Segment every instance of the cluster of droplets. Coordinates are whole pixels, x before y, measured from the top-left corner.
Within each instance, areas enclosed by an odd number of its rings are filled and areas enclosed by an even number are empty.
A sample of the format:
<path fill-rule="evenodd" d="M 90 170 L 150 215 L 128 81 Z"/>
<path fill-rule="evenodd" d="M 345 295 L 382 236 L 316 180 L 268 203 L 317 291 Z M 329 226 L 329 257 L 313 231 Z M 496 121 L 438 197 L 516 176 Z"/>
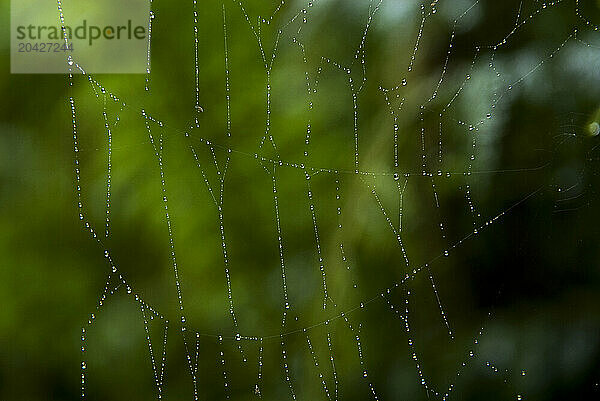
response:
<path fill-rule="evenodd" d="M 402 222 L 404 210 L 404 196 L 406 189 L 408 185 L 408 176 L 405 176 L 402 184 L 400 180 L 400 176 L 398 173 L 394 173 L 393 178 L 396 183 L 398 192 L 398 232 L 402 233 Z"/>
<path fill-rule="evenodd" d="M 339 242 L 340 256 L 342 264 L 345 266 L 347 271 L 351 271 L 351 265 L 348 259 L 348 257 L 344 248 L 343 233 L 343 227 L 342 212 L 341 201 L 340 178 L 338 174 L 335 179 L 335 195 L 336 203 L 337 225 L 337 229 L 340 240 Z M 358 284 L 353 276 L 353 288 L 356 289 L 358 288 Z"/>
<path fill-rule="evenodd" d="M 163 322 L 160 322 L 164 324 L 163 330 L 162 349 L 160 363 L 158 366 L 155 356 L 155 347 L 152 342 L 150 328 L 150 321 L 154 319 L 155 315 L 151 312 L 148 319 L 145 306 L 142 304 L 141 308 L 144 322 L 144 326 L 148 348 L 157 390 L 157 399 L 162 399 L 163 393 L 163 388 L 166 366 L 167 343 L 168 335 L 168 327 L 169 323 L 167 319 Z"/>
<path fill-rule="evenodd" d="M 280 340 L 282 360 L 282 365 L 285 376 L 285 380 L 288 386 L 292 400 L 296 400 L 296 396 L 291 376 L 289 364 L 288 359 L 288 354 L 285 339 L 283 335 L 281 335 Z"/>
<path fill-rule="evenodd" d="M 328 399 L 332 399 L 331 398 L 330 392 L 327 386 L 323 372 L 319 365 L 318 357 L 316 354 L 310 339 L 310 337 L 307 333 L 306 337 L 309 351 L 312 357 L 314 365 L 317 371 L 318 378 L 321 383 L 324 393 Z"/>
<path fill-rule="evenodd" d="M 219 335 L 218 340 L 219 344 L 221 347 L 221 351 L 219 352 L 220 358 L 220 364 L 222 368 L 222 372 L 224 384 L 225 394 L 225 398 L 228 399 L 230 398 L 230 396 L 229 381 L 226 366 L 226 361 L 223 349 L 222 347 L 223 343 L 223 337 Z"/>
<path fill-rule="evenodd" d="M 328 294 L 326 276 L 324 259 L 322 254 L 322 250 L 316 213 L 314 200 L 313 199 L 313 195 L 310 183 L 310 176 L 307 172 L 306 176 L 307 188 L 307 195 L 309 203 L 309 207 L 313 225 L 313 229 L 317 254 L 318 262 L 322 280 L 323 294 L 323 309 L 327 307 Z"/>
<path fill-rule="evenodd" d="M 335 359 L 333 349 L 332 341 L 331 337 L 331 333 L 327 332 L 327 341 L 329 354 L 329 358 L 331 365 L 333 379 L 334 385 L 334 401 L 337 401 L 339 392 L 338 387 L 339 389 L 338 375 L 335 363 Z"/>
<path fill-rule="evenodd" d="M 379 197 L 378 193 L 375 186 L 364 181 L 363 181 L 368 190 L 371 192 L 381 211 L 386 221 L 390 227 L 398 243 L 400 249 L 407 269 L 410 269 L 410 264 L 407 251 L 404 245 L 400 231 L 396 227 L 394 223 L 390 217 L 383 204 Z"/>
<path fill-rule="evenodd" d="M 195 349 L 194 357 L 192 360 L 192 355 L 188 346 L 187 340 L 184 343 L 186 350 L 186 358 L 191 378 L 192 378 L 194 397 L 194 401 L 198 401 L 199 397 L 198 390 L 198 371 L 200 359 L 200 333 L 196 332 Z"/>
<path fill-rule="evenodd" d="M 290 304 L 288 294 L 285 259 L 284 255 L 283 236 L 281 228 L 281 223 L 279 209 L 279 201 L 277 189 L 277 183 L 276 176 L 272 174 L 273 197 L 274 201 L 275 217 L 277 233 L 278 245 L 282 280 L 283 298 L 283 303 L 282 331 L 285 327 L 286 323 L 287 312 L 290 308 Z"/>
<path fill-rule="evenodd" d="M 402 97 L 398 106 L 393 106 L 391 102 L 395 99 L 400 99 L 400 93 L 398 92 L 402 85 L 403 86 L 407 86 L 407 81 L 405 77 L 402 81 L 401 85 L 390 89 L 381 87 L 382 86 L 378 87 L 383 94 L 390 114 L 393 120 L 393 128 L 394 144 L 393 148 L 394 166 L 397 169 L 399 165 L 398 155 L 399 123 L 399 114 L 401 111 L 405 101 L 405 97 Z M 392 96 L 392 92 L 396 92 L 394 97 Z"/>
<path fill-rule="evenodd" d="M 362 377 L 367 383 L 374 400 L 377 401 L 379 398 L 375 390 L 375 387 L 373 383 L 369 378 L 368 370 L 366 366 L 365 359 L 363 352 L 363 347 L 360 336 L 362 327 L 361 323 L 358 324 L 358 327 L 354 327 L 345 313 L 341 314 L 342 319 L 346 322 L 347 326 L 354 336 L 356 344 L 359 361 L 359 365 L 362 372 Z M 363 306 L 361 303 L 361 309 Z"/>
<path fill-rule="evenodd" d="M 150 120 L 143 109 L 141 115 L 145 117 L 144 121 L 151 145 L 152 145 L 157 162 L 159 170 L 163 206 L 166 225 L 169 242 L 169 253 L 175 278 L 175 282 L 179 307 L 182 319 L 184 322 L 184 308 L 183 299 L 176 255 L 172 220 L 169 211 L 169 206 L 167 192 L 167 188 L 163 158 L 163 139 L 162 132 L 157 140 L 152 132 L 154 131 L 150 125 Z M 163 125 L 159 120 L 157 123 L 160 128 Z"/>
<path fill-rule="evenodd" d="M 263 339 L 261 338 L 260 340 L 259 347 L 257 375 L 257 380 L 255 385 L 254 394 L 260 398 L 262 398 L 262 391 L 261 393 L 263 370 L 262 372 L 263 366 L 263 352 L 264 348 L 263 343 Z"/>
<path fill-rule="evenodd" d="M 151 54 L 152 34 L 152 30 L 153 22 L 155 18 L 155 13 L 152 7 L 152 1 L 154 0 L 149 0 L 150 4 L 150 9 L 149 14 L 147 32 L 148 30 L 148 36 L 146 54 L 146 63 L 145 86 L 145 90 L 150 92 L 150 88 L 151 68 L 150 70 L 151 62 Z"/>
<path fill-rule="evenodd" d="M 193 18 L 194 46 L 194 70 L 195 92 L 195 126 L 199 128 L 199 123 L 198 119 L 197 112 L 203 110 L 200 104 L 200 82 L 199 84 L 200 76 L 199 59 L 198 52 L 199 38 L 198 19 L 197 0 L 192 0 Z M 223 7 L 223 18 L 225 18 L 225 11 Z M 227 67 L 227 53 L 225 53 L 226 63 Z M 225 35 L 225 44 L 227 47 L 226 40 L 226 32 Z M 229 82 L 227 78 L 227 86 Z M 228 112 L 229 114 L 229 107 Z"/>
<path fill-rule="evenodd" d="M 107 141 L 108 145 L 107 150 L 107 167 L 106 190 L 106 194 L 105 227 L 105 236 L 108 237 L 110 233 L 110 217 L 111 195 L 112 166 L 112 134 L 110 125 L 108 120 L 106 104 L 106 95 L 103 87 L 104 100 L 103 98 L 103 112 L 102 112 L 104 120 L 106 132 L 107 132 Z"/>

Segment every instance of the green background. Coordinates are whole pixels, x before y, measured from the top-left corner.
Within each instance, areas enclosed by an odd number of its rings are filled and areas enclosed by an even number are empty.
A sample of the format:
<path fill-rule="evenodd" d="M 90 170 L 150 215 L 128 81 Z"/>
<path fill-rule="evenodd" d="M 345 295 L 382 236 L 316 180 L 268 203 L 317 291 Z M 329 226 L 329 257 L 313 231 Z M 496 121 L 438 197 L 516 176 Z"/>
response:
<path fill-rule="evenodd" d="M 185 310 L 188 345 L 194 347 L 194 332 L 200 333 L 198 388 L 200 400 L 257 399 L 258 341 L 245 339 L 237 343 L 229 310 L 218 214 L 204 179 L 218 195 L 219 185 L 214 160 L 222 167 L 230 154 L 223 195 L 224 233 L 240 335 L 264 337 L 261 397 L 271 400 L 291 399 L 282 364 L 282 332 L 294 391 L 298 399 L 326 399 L 318 372 L 322 372 L 332 395 L 334 390 L 326 333 L 331 335 L 341 400 L 369 400 L 371 382 L 380 399 L 416 400 L 436 398 L 422 387 L 407 339 L 412 338 L 421 370 L 432 386 L 443 393 L 454 382 L 451 397 L 462 400 L 551 399 L 591 399 L 598 396 L 600 358 L 598 184 L 598 139 L 584 136 L 585 125 L 598 109 L 600 95 L 599 8 L 596 1 L 579 2 L 580 13 L 592 21 L 590 26 L 576 15 L 574 0 L 544 7 L 538 1 L 481 1 L 454 26 L 453 21 L 473 3 L 440 1 L 420 32 L 421 4 L 385 0 L 374 17 L 362 53 L 355 59 L 369 13 L 369 1 L 327 1 L 308 6 L 298 2 L 285 3 L 269 24 L 258 21 L 271 15 L 277 4 L 244 2 L 247 20 L 237 2 L 202 2 L 198 3 L 199 100 L 203 113 L 196 110 L 192 3 L 153 2 L 152 71 L 147 92 L 145 75 L 100 75 L 93 78 L 127 105 L 107 99 L 107 117 L 120 120 L 112 130 L 111 235 L 103 239 L 106 195 L 107 136 L 103 118 L 103 96 L 86 77 L 54 75 L 9 75 L 9 2 L 2 1 L 0 169 L 0 400 L 70 400 L 80 398 L 81 330 L 86 327 L 86 398 L 91 400 L 156 399 L 157 393 L 137 294 L 169 320 L 164 399 L 193 399 L 193 387 L 186 361 L 163 200 L 159 164 L 140 110 L 163 123 L 148 123 L 156 145 L 162 139 L 161 157 Z M 100 246 L 81 225 L 77 208 L 70 96 L 75 98 L 84 213 L 103 240 Z M 257 26 L 268 59 L 278 30 L 283 29 L 271 72 L 270 129 L 277 151 L 268 141 L 259 149 L 267 121 L 266 73 L 252 26 Z M 276 178 L 290 310 L 286 327 L 282 329 L 283 293 L 271 175 Z M 122 285 L 96 310 L 110 270 L 105 248 L 133 290 L 130 295 Z M 306 178 L 308 173 L 330 298 L 323 311 L 323 291 Z M 409 259 L 409 268 L 382 209 L 397 228 L 400 213 L 398 184 L 407 181 L 402 210 L 402 240 Z M 396 87 L 390 106 L 398 110 L 398 167 L 394 166 L 393 120 L 381 89 Z M 155 358 L 161 358 L 161 322 L 148 324 Z M 224 27 L 227 31 L 231 118 L 227 120 Z M 402 314 L 410 290 L 410 336 L 386 299 Z M 452 31 L 456 32 L 438 96 L 428 102 L 441 76 Z M 360 174 L 355 174 L 354 110 L 358 128 Z M 405 284 L 380 297 L 380 292 L 427 264 Z M 450 339 L 432 287 L 431 276 L 454 337 Z M 365 77 L 354 108 L 349 78 L 359 87 Z M 359 325 L 364 367 L 360 365 L 356 338 Z M 419 45 L 412 71 L 406 71 L 418 37 Z M 312 137 L 307 148 L 304 143 L 309 119 Z M 422 154 L 427 168 L 434 176 L 422 176 Z M 314 94 L 307 96 L 307 70 Z M 511 35 L 515 22 L 528 21 Z M 322 57 L 351 70 L 350 75 Z M 287 24 L 305 6 L 308 11 Z M 348 260 L 341 261 L 340 241 Z M 308 348 L 307 334 L 319 365 Z M 493 53 L 489 46 L 506 42 Z M 304 43 L 306 62 L 297 42 Z M 578 34 L 562 45 L 578 26 Z M 442 111 L 441 159 L 439 149 Z"/>

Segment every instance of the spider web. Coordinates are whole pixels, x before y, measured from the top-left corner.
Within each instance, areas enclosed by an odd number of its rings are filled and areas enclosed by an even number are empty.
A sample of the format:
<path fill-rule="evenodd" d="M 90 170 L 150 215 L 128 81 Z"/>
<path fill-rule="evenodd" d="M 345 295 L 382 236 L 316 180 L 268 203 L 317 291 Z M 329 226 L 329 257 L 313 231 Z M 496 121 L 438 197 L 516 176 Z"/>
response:
<path fill-rule="evenodd" d="M 69 75 L 75 166 L 75 187 L 79 219 L 105 261 L 103 271 L 89 273 L 106 283 L 81 335 L 81 398 L 126 399 L 129 393 L 109 389 L 105 381 L 128 383 L 133 394 L 174 399 L 436 399 L 461 398 L 497 381 L 500 394 L 523 400 L 530 371 L 523 364 L 504 362 L 500 330 L 488 337 L 488 327 L 495 327 L 495 307 L 503 302 L 497 284 L 482 289 L 484 301 L 458 296 L 481 270 L 493 269 L 480 249 L 511 240 L 519 226 L 511 222 L 536 211 L 535 199 L 552 199 L 552 207 L 539 211 L 550 215 L 587 206 L 587 171 L 594 166 L 594 150 L 571 125 L 557 127 L 538 115 L 511 123 L 521 101 L 552 102 L 557 96 L 544 77 L 587 74 L 589 97 L 597 96 L 590 87 L 597 86 L 597 27 L 587 15 L 594 7 L 576 1 L 476 2 L 322 1 L 269 4 L 232 1 L 210 4 L 194 2 L 176 9 L 154 1 L 148 23 L 148 74 L 138 81 L 88 75 L 75 59 L 76 74 Z M 577 145 L 572 160 L 563 154 L 564 141 Z M 540 29 L 561 17 L 568 22 L 551 31 Z M 588 110 L 590 106 L 571 103 L 556 109 Z M 569 59 L 588 60 L 569 69 Z"/>

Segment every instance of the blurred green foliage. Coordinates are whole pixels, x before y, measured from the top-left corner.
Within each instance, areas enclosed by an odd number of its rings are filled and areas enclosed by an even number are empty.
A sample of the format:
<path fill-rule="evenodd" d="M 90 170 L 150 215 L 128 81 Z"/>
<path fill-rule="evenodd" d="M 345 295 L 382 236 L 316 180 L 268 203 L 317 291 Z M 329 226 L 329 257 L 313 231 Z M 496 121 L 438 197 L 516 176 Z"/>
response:
<path fill-rule="evenodd" d="M 185 354 L 164 209 L 159 165 L 140 110 L 164 124 L 148 123 L 156 145 L 159 141 L 184 302 L 189 353 L 199 332 L 198 390 L 201 400 L 256 399 L 259 341 L 241 340 L 244 362 L 229 311 L 218 212 L 204 181 L 208 181 L 217 197 L 220 184 L 214 160 L 222 167 L 230 156 L 223 188 L 224 233 L 236 314 L 241 335 L 265 337 L 260 395 L 269 400 L 291 399 L 282 364 L 282 331 L 292 384 L 298 399 L 325 399 L 319 371 L 323 372 L 330 394 L 334 391 L 327 336 L 331 334 L 341 400 L 370 399 L 370 382 L 381 399 L 434 399 L 434 394 L 424 390 L 407 341 L 414 341 L 419 365 L 429 384 L 442 393 L 453 383 L 452 397 L 463 400 L 530 399 L 542 400 L 591 399 L 598 396 L 600 359 L 598 181 L 598 139 L 581 136 L 600 99 L 599 10 L 595 0 L 576 3 L 591 26 L 576 15 L 574 0 L 543 6 L 539 1 L 438 1 L 433 15 L 430 3 L 384 0 L 373 17 L 363 49 L 359 47 L 368 19 L 378 2 L 330 0 L 308 4 L 286 2 L 267 25 L 276 5 L 258 1 L 243 2 L 248 21 L 237 2 L 198 2 L 199 100 L 203 112 L 196 111 L 192 3 L 153 2 L 152 71 L 147 92 L 143 75 L 94 76 L 96 81 L 127 104 L 108 102 L 108 117 L 121 119 L 112 132 L 111 235 L 101 241 L 134 291 L 121 287 L 96 311 L 110 268 L 103 251 L 83 228 L 78 217 L 69 95 L 75 97 L 82 191 L 87 220 L 102 234 L 105 216 L 107 140 L 102 113 L 103 102 L 86 76 L 75 76 L 72 89 L 63 75 L 9 75 L 9 3 L 2 2 L 0 85 L 3 95 L 0 128 L 0 311 L 0 400 L 70 400 L 80 398 L 81 328 L 87 328 L 86 398 L 90 400 L 152 399 L 157 396 L 142 315 L 133 295 L 138 295 L 170 321 L 164 399 L 193 399 L 193 388 Z M 271 175 L 275 176 L 290 309 L 285 310 Z M 312 197 L 330 299 L 326 310 L 308 190 Z M 267 111 L 267 76 L 256 37 L 260 39 L 269 62 L 278 30 L 282 30 L 270 76 L 269 115 Z M 162 353 L 162 324 L 149 323 L 155 359 Z M 224 29 L 227 33 L 231 119 L 227 119 Z M 398 229 L 400 216 L 409 267 L 390 225 Z M 390 106 L 398 119 L 398 168 L 394 164 L 394 122 Z M 410 290 L 410 337 L 401 320 Z M 415 269 L 422 269 L 403 285 L 379 296 Z M 361 173 L 355 174 L 355 121 Z M 436 297 L 440 300 L 454 336 L 449 336 Z M 365 366 L 360 366 L 356 338 L 358 327 Z M 318 369 L 307 345 L 308 334 L 319 363 Z M 287 311 L 287 324 L 281 329 L 282 312 Z M 420 32 L 422 11 L 429 15 Z M 342 241 L 347 261 L 339 256 Z M 310 145 L 304 145 L 310 123 Z M 386 299 L 401 313 L 391 311 Z"/>

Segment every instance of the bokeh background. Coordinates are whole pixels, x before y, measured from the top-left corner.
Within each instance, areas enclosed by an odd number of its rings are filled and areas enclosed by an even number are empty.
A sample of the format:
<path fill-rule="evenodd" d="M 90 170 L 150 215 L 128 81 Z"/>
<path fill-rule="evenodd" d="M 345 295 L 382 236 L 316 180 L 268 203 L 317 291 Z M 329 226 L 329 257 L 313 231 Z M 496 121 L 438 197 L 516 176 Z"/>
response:
<path fill-rule="evenodd" d="M 422 3 L 396 0 L 368 1 L 287 2 L 281 6 L 261 1 L 198 3 L 199 113 L 195 106 L 193 2 L 153 2 L 152 71 L 147 84 L 145 75 L 75 76 L 72 83 L 63 75 L 10 75 L 9 70 L 9 1 L 1 2 L 0 218 L 0 400 L 72 400 L 81 398 L 81 362 L 86 362 L 86 400 L 156 400 L 157 393 L 138 295 L 164 317 L 148 324 L 155 359 L 161 359 L 163 320 L 169 320 L 163 399 L 193 399 L 193 388 L 181 332 L 184 327 L 191 349 L 199 332 L 198 394 L 204 400 L 292 399 L 281 354 L 284 349 L 296 399 L 325 400 L 320 371 L 333 400 L 334 386 L 327 335 L 335 358 L 339 400 L 372 399 L 370 383 L 380 399 L 424 400 L 437 398 L 421 382 L 444 394 L 453 382 L 452 398 L 464 400 L 538 400 L 593 399 L 599 395 L 600 343 L 598 137 L 585 137 L 585 128 L 600 106 L 600 3 L 596 1 L 443 1 Z M 69 95 L 76 99 L 82 195 L 86 218 L 102 237 L 106 213 L 107 135 L 103 117 L 104 98 L 94 81 L 121 100 L 105 102 L 109 121 L 120 120 L 112 129 L 111 234 L 99 245 L 83 227 L 78 215 Z M 140 110 L 162 123 L 149 122 L 150 132 L 160 150 L 187 323 L 181 324 L 163 200 L 159 164 Z M 218 212 L 205 182 L 218 194 L 220 184 L 214 161 L 222 168 L 228 155 L 230 159 L 223 187 L 223 221 L 232 293 L 239 329 L 234 328 L 230 313 Z M 290 309 L 285 309 L 273 192 L 275 176 Z M 330 299 L 324 310 L 322 280 L 308 190 L 311 194 Z M 267 75 L 257 41 L 259 37 L 268 61 L 279 29 L 281 33 L 270 76 L 269 115 L 267 111 Z M 111 269 L 103 251 L 107 250 L 132 289 L 107 279 Z M 238 334 L 263 338 L 262 379 L 258 379 L 259 341 L 234 338 Z M 225 29 L 227 34 L 230 119 L 226 104 Z M 398 126 L 398 167 L 394 163 L 394 115 Z M 399 227 L 409 266 L 390 226 Z M 360 174 L 355 174 L 355 123 L 357 128 Z M 96 309 L 106 285 L 114 292 Z M 80 351 L 82 327 L 87 330 L 86 352 Z M 359 46 L 371 14 L 365 46 Z M 304 145 L 308 123 L 311 131 L 310 145 Z M 412 278 L 388 293 L 408 273 Z M 436 98 L 430 100 L 444 71 Z"/>

